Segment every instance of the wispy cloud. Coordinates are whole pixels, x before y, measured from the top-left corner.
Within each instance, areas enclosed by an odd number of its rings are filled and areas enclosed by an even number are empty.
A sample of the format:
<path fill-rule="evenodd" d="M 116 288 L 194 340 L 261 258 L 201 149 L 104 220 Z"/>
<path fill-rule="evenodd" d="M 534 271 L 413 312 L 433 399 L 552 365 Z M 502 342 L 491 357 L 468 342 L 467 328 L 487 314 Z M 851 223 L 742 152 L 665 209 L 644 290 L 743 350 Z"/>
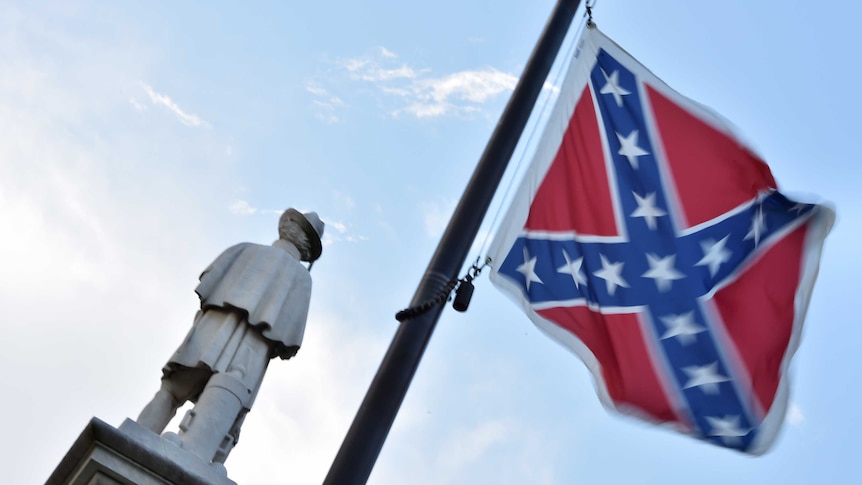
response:
<path fill-rule="evenodd" d="M 340 111 L 345 105 L 344 101 L 337 96 L 332 95 L 324 88 L 312 82 L 307 84 L 305 88 L 307 92 L 314 96 L 313 103 L 317 109 L 315 117 L 327 123 L 335 123 L 341 121 L 339 114 Z"/>
<path fill-rule="evenodd" d="M 353 211 L 356 207 L 356 203 L 353 197 L 352 198 L 349 194 L 345 194 L 339 191 L 333 191 L 333 196 L 337 205 L 342 208 L 348 211 Z"/>
<path fill-rule="evenodd" d="M 342 222 L 338 221 L 333 221 L 329 221 L 324 223 L 328 224 L 326 225 L 331 227 L 341 234 L 343 234 L 348 231 L 347 230 L 347 226 Z"/>
<path fill-rule="evenodd" d="M 471 70 L 458 72 L 441 78 L 422 80 L 415 84 L 410 95 L 413 102 L 402 110 L 394 112 L 396 115 L 405 112 L 421 118 L 428 117 L 440 116 L 454 112 L 470 112 L 477 111 L 480 105 L 502 93 L 513 90 L 519 78 L 489 67 L 479 70 Z"/>
<path fill-rule="evenodd" d="M 787 423 L 793 426 L 799 426 L 805 421 L 805 417 L 801 409 L 798 405 L 794 403 L 790 403 L 789 407 L 787 411 L 785 419 L 786 419 Z"/>
<path fill-rule="evenodd" d="M 238 200 L 230 205 L 228 209 L 230 213 L 238 215 L 252 215 L 257 213 L 258 209 L 250 205 L 248 201 L 242 200 Z"/>
<path fill-rule="evenodd" d="M 147 106 L 139 102 L 134 98 L 130 98 L 129 101 L 136 111 L 145 111 L 149 108 Z"/>
<path fill-rule="evenodd" d="M 452 445 L 441 451 L 439 459 L 444 469 L 457 471 L 469 464 L 473 463 L 488 452 L 493 446 L 504 442 L 513 434 L 513 426 L 509 423 L 497 420 L 489 420 L 467 429 L 459 430 L 457 439 L 452 440 Z"/>
<path fill-rule="evenodd" d="M 324 89 L 318 86 L 311 84 L 310 84 L 306 86 L 306 91 L 314 95 L 323 96 L 327 95 L 327 91 Z"/>
<path fill-rule="evenodd" d="M 420 204 L 420 210 L 422 214 L 422 218 L 424 222 L 426 233 L 429 237 L 437 237 L 441 235 L 445 229 L 455 208 L 456 202 L 453 200 L 449 201 L 425 202 Z"/>
<path fill-rule="evenodd" d="M 406 65 L 389 68 L 382 67 L 376 62 L 366 59 L 348 59 L 342 65 L 348 72 L 353 79 L 373 82 L 388 81 L 399 79 L 413 79 L 417 77 L 417 72 L 412 68 Z"/>
<path fill-rule="evenodd" d="M 325 246 L 341 242 L 357 243 L 369 240 L 369 237 L 358 233 L 352 229 L 348 223 L 330 218 L 323 217 L 321 218 L 326 225 L 326 229 L 322 243 Z"/>
<path fill-rule="evenodd" d="M 401 60 L 398 55 L 384 47 L 380 47 L 373 53 L 365 56 L 343 59 L 339 62 L 339 66 L 353 80 L 371 83 L 383 94 L 397 100 L 401 106 L 391 111 L 392 116 L 410 115 L 419 118 L 430 118 L 456 114 L 467 114 L 480 111 L 483 105 L 503 93 L 511 91 L 516 85 L 518 77 L 512 74 L 503 72 L 491 67 L 464 70 L 441 76 L 433 76 L 430 69 L 416 68 Z"/>
<path fill-rule="evenodd" d="M 442 101 L 452 97 L 467 100 L 472 102 L 481 103 L 494 96 L 503 92 L 513 90 L 519 78 L 510 74 L 504 73 L 492 68 L 486 68 L 481 70 L 471 71 L 464 71 L 424 83 L 424 88 L 430 93 L 430 97 L 436 101 Z"/>
<path fill-rule="evenodd" d="M 239 199 L 235 201 L 228 207 L 228 211 L 232 214 L 239 215 L 271 214 L 281 215 L 284 211 L 284 209 L 263 209 L 253 206 L 246 200 Z"/>
<path fill-rule="evenodd" d="M 149 97 L 151 102 L 155 105 L 163 107 L 174 114 L 181 123 L 187 126 L 194 127 L 199 127 L 210 128 L 211 125 L 196 115 L 187 113 L 183 110 L 167 95 L 156 92 L 151 86 L 145 83 L 140 84 Z M 136 104 L 133 100 L 133 105 L 137 108 Z"/>
<path fill-rule="evenodd" d="M 398 55 L 382 46 L 379 49 L 382 56 L 390 58 L 396 58 L 399 56 Z"/>

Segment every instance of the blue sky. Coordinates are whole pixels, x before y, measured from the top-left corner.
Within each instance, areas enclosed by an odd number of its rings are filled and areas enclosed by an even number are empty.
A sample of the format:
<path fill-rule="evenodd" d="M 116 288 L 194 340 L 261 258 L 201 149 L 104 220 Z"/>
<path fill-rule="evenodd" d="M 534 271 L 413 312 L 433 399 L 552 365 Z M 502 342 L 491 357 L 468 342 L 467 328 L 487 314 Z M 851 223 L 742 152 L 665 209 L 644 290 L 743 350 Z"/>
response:
<path fill-rule="evenodd" d="M 295 360 L 273 363 L 227 468 L 239 484 L 322 481 L 397 325 L 392 315 L 407 304 L 553 5 L 552 1 L 443 0 L 430 4 L 377 0 L 362 2 L 153 3 L 99 2 L 6 2 L 0 5 L 0 242 L 0 306 L 4 307 L 2 366 L 7 372 L 2 411 L 7 439 L 0 444 L 9 483 L 37 483 L 45 480 L 92 415 L 115 425 L 137 414 L 157 388 L 161 367 L 188 330 L 198 302 L 193 292 L 198 274 L 222 249 L 241 241 L 269 243 L 276 237 L 277 212 L 289 206 L 318 211 L 327 223 L 324 253 L 312 272 L 315 286 L 304 345 Z M 768 161 L 780 185 L 790 193 L 817 194 L 835 204 L 839 218 L 827 242 L 802 341 L 792 368 L 791 411 L 772 452 L 754 459 L 604 411 L 585 367 L 569 352 L 547 338 L 482 275 L 469 313 L 445 311 L 369 482 L 378 484 L 571 483 L 856 483 L 861 475 L 855 462 L 862 422 L 858 342 L 862 341 L 862 320 L 847 308 L 862 261 L 853 241 L 860 236 L 860 170 L 854 148 L 862 102 L 856 88 L 860 7 L 851 2 L 711 2 L 601 0 L 594 13 L 599 27 L 671 86 L 729 118 Z M 472 254 L 479 255 L 502 197 L 498 198 Z"/>

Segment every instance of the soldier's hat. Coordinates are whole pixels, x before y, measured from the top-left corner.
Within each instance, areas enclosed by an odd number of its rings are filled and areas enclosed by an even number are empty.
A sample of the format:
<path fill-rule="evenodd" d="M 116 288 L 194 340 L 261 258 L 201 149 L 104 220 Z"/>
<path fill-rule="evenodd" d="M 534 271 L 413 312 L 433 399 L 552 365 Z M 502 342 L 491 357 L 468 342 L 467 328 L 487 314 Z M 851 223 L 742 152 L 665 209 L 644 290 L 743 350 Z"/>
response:
<path fill-rule="evenodd" d="M 324 230 L 325 225 L 316 212 L 311 212 L 301 213 L 295 209 L 289 207 L 281 217 L 290 219 L 298 223 L 301 228 L 308 238 L 310 245 L 310 252 L 308 261 L 313 262 L 320 257 L 322 250 L 322 244 L 321 240 Z"/>

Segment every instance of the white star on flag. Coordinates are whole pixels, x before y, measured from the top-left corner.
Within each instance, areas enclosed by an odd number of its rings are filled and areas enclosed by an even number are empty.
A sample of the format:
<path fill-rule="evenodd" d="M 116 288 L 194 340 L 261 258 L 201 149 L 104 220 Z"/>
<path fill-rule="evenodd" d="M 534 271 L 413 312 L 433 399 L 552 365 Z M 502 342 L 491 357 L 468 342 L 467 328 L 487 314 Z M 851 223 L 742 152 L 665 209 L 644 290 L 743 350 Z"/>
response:
<path fill-rule="evenodd" d="M 625 156 L 629 162 L 633 169 L 638 169 L 638 164 L 637 157 L 650 154 L 648 152 L 637 146 L 638 136 L 638 130 L 633 130 L 627 137 L 623 137 L 620 133 L 615 133 L 621 146 L 618 152 L 618 154 Z"/>
<path fill-rule="evenodd" d="M 706 240 L 699 242 L 705 255 L 694 265 L 699 266 L 709 266 L 710 276 L 714 277 L 722 264 L 730 260 L 732 252 L 725 247 L 729 237 L 728 235 L 717 242 L 711 239 Z"/>
<path fill-rule="evenodd" d="M 577 259 L 573 261 L 565 250 L 563 250 L 563 255 L 566 261 L 566 264 L 556 269 L 558 273 L 570 274 L 577 289 L 581 284 L 586 285 L 587 283 L 586 277 L 582 271 L 583 257 Z"/>
<path fill-rule="evenodd" d="M 535 266 L 537 261 L 537 257 L 530 258 L 526 246 L 523 250 L 524 258 L 524 262 L 515 269 L 523 275 L 526 281 L 526 288 L 528 292 L 532 281 L 533 282 L 542 283 L 542 281 L 535 272 Z"/>
<path fill-rule="evenodd" d="M 628 288 L 629 284 L 623 279 L 621 275 L 624 263 L 620 262 L 610 263 L 604 255 L 600 255 L 602 265 L 602 269 L 593 273 L 596 276 L 606 281 L 607 292 L 612 296 L 614 294 L 617 287 L 623 287 Z"/>
<path fill-rule="evenodd" d="M 666 332 L 661 337 L 662 340 L 676 337 L 679 342 L 683 345 L 687 345 L 696 341 L 696 334 L 706 331 L 706 328 L 699 326 L 694 320 L 694 312 L 689 312 L 684 314 L 678 315 L 673 314 L 666 316 L 660 318 L 667 328 Z"/>
<path fill-rule="evenodd" d="M 619 71 L 615 70 L 609 77 L 602 69 L 601 71 L 606 80 L 606 84 L 600 89 L 600 94 L 612 94 L 617 105 L 621 107 L 623 103 L 622 96 L 630 94 L 630 92 L 626 90 L 619 85 Z"/>
<path fill-rule="evenodd" d="M 747 234 L 744 238 L 744 240 L 754 239 L 755 247 L 759 244 L 759 240 L 762 234 L 766 229 L 765 219 L 765 215 L 763 214 L 762 207 L 759 207 L 752 220 L 751 228 Z"/>
<path fill-rule="evenodd" d="M 804 210 L 808 208 L 810 206 L 807 204 L 799 203 L 795 203 L 793 207 L 790 208 L 788 212 L 794 212 L 798 215 L 799 214 Z"/>
<path fill-rule="evenodd" d="M 654 254 L 646 254 L 650 269 L 641 276 L 654 279 L 659 291 L 664 292 L 670 290 L 673 280 L 685 278 L 685 275 L 674 268 L 675 255 L 671 255 L 661 258 Z"/>
<path fill-rule="evenodd" d="M 638 207 L 631 215 L 631 217 L 643 217 L 648 225 L 649 229 L 654 230 L 656 229 L 656 221 L 657 217 L 665 216 L 667 213 L 661 209 L 657 208 L 655 204 L 656 193 L 650 193 L 645 197 L 641 197 L 635 192 L 633 192 Z"/>
<path fill-rule="evenodd" d="M 699 387 L 707 394 L 717 394 L 719 391 L 718 383 L 731 381 L 726 377 L 718 374 L 718 362 L 714 362 L 704 366 L 695 366 L 685 367 L 682 369 L 689 377 L 689 381 L 685 384 L 684 389 L 688 389 L 694 387 Z"/>
<path fill-rule="evenodd" d="M 739 442 L 739 438 L 746 436 L 750 431 L 750 429 L 743 429 L 739 427 L 740 416 L 725 416 L 724 418 L 705 416 L 712 429 L 709 435 L 712 436 L 720 437 L 725 444 L 731 445 Z"/>

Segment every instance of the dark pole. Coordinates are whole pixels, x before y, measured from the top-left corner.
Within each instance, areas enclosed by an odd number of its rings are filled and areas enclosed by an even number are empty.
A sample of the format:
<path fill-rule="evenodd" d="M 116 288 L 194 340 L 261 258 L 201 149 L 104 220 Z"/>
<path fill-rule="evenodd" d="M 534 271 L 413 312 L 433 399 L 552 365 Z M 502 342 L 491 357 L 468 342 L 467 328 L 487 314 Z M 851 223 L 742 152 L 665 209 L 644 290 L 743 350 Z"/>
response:
<path fill-rule="evenodd" d="M 434 298 L 450 280 L 457 278 L 515 148 L 570 25 L 580 0 L 559 0 L 497 125 L 428 266 L 411 302 L 412 307 Z M 360 484 L 366 483 L 398 411 L 443 308 L 440 303 L 425 313 L 402 322 L 371 384 L 324 482 L 325 485 Z"/>

